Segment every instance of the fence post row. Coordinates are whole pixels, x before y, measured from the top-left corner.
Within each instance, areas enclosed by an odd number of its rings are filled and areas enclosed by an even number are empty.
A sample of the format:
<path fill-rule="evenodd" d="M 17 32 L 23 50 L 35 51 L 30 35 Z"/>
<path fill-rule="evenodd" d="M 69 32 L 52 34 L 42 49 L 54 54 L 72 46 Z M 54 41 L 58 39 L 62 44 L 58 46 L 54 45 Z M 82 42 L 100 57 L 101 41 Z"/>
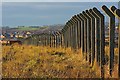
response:
<path fill-rule="evenodd" d="M 48 33 L 43 32 L 43 33 L 37 35 L 35 34 L 25 39 L 25 44 L 29 44 L 45 46 L 53 47 L 57 48 L 58 47 L 65 47 L 65 48 L 69 47 L 74 50 L 78 50 L 81 49 L 81 53 L 82 53 L 84 59 L 89 62 L 90 65 L 92 66 L 96 64 L 100 66 L 101 70 L 101 77 L 104 78 L 104 74 L 105 70 L 104 71 L 105 59 L 105 19 L 103 14 L 95 7 L 92 9 L 86 10 L 81 13 L 78 14 L 73 16 L 72 17 L 65 25 L 61 31 L 55 31 Z M 118 9 L 114 6 L 110 7 L 110 9 L 108 9 L 104 4 L 102 7 L 102 10 L 106 13 L 109 18 L 109 51 L 110 59 L 109 68 L 109 72 L 110 76 L 112 76 L 112 72 L 114 67 L 114 56 L 115 40 L 114 42 L 115 34 L 115 18 L 116 16 L 119 20 L 119 27 L 120 27 L 120 9 Z M 118 70 L 118 75 L 120 78 L 120 28 L 119 28 L 119 32 L 118 37 L 119 37 L 118 44 L 119 57 Z"/>

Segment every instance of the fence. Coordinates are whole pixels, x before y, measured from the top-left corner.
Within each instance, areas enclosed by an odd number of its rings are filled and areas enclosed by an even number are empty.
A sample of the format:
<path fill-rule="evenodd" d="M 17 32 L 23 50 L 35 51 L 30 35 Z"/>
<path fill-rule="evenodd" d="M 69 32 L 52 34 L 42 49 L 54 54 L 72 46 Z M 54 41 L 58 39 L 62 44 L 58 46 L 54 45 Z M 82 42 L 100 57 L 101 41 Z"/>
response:
<path fill-rule="evenodd" d="M 66 23 L 64 27 L 61 31 L 58 31 L 50 33 L 44 33 L 36 35 L 32 35 L 32 36 L 27 38 L 24 42 L 27 44 L 31 44 L 38 45 L 54 47 L 59 47 L 59 46 L 67 48 L 67 47 L 71 47 L 73 50 L 77 50 L 81 48 L 81 53 L 82 53 L 85 60 L 88 61 L 91 66 L 92 66 L 97 62 L 101 69 L 101 77 L 104 78 L 104 74 L 105 68 L 104 70 L 105 60 L 105 17 L 98 9 L 94 7 L 93 9 L 86 10 L 81 13 L 80 13 L 76 15 L 72 16 L 72 18 L 67 22 Z M 103 4 L 102 9 L 106 14 L 109 18 L 109 52 L 110 56 L 109 69 L 109 73 L 112 77 L 112 74 L 114 66 L 114 61 L 115 53 L 114 55 L 115 41 L 115 17 L 119 19 L 120 19 L 120 9 L 118 9 L 114 6 L 110 7 L 110 9 L 109 9 L 104 5 Z M 119 29 L 119 35 L 118 46 L 119 52 L 118 71 L 118 75 L 120 78 L 120 27 Z M 120 25 L 120 22 L 119 23 Z"/>

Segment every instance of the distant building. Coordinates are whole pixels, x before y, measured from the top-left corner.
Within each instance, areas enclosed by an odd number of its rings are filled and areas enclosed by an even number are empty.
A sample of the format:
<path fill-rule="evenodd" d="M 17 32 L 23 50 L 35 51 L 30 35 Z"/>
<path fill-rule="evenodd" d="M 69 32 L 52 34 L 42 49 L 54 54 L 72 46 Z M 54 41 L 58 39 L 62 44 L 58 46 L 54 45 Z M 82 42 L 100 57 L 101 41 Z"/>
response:
<path fill-rule="evenodd" d="M 0 36 L 1 39 L 5 38 L 5 37 L 2 33 Z"/>

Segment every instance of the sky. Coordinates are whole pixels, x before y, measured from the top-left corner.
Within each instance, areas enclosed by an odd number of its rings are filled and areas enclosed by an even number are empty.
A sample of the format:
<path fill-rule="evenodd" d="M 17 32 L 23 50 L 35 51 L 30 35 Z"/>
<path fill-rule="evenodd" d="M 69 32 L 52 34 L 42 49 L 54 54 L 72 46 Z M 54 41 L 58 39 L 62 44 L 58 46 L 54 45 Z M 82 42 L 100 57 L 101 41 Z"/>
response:
<path fill-rule="evenodd" d="M 19 0 L 12 0 L 10 1 L 12 2 L 8 2 L 11 0 L 3 0 L 5 1 L 3 2 L 2 3 L 2 25 L 5 26 L 9 26 L 13 27 L 20 26 L 36 26 L 49 25 L 60 24 L 64 24 L 74 15 L 80 13 L 85 10 L 95 7 L 97 7 L 101 12 L 102 13 L 104 14 L 102 10 L 101 11 L 101 6 L 103 5 L 107 5 L 105 6 L 109 7 L 113 5 L 117 7 L 118 7 L 118 2 L 98 2 L 100 3 L 96 2 L 72 2 L 73 0 L 70 0 L 71 2 L 54 2 L 56 0 L 50 0 L 53 1 L 53 2 L 35 2 L 38 0 L 36 0 L 33 2 L 16 2 Z M 47 1 L 51 1 L 49 0 L 44 0 Z M 34 0 L 30 0 L 28 1 L 32 1 Z M 28 0 L 23 0 L 26 1 Z M 75 0 L 76 1 L 78 0 Z"/>
<path fill-rule="evenodd" d="M 2 0 L 2 2 L 118 2 L 120 0 Z"/>

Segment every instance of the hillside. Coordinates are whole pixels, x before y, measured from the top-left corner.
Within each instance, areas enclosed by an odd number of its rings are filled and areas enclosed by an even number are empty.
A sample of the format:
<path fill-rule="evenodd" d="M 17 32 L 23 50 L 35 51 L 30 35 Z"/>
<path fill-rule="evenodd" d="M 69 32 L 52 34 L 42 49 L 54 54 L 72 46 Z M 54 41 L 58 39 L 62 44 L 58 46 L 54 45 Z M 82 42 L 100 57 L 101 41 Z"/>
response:
<path fill-rule="evenodd" d="M 65 48 L 54 48 L 37 46 L 29 45 L 15 45 L 11 46 L 3 46 L 2 57 L 2 77 L 5 78 L 100 78 L 100 67 L 96 66 L 91 67 L 83 58 L 82 55 L 79 50 L 76 52 L 75 52 L 69 48 L 63 49 Z M 105 73 L 105 77 L 107 78 L 111 78 L 108 73 L 108 66 L 106 63 Z M 116 63 L 114 69 L 113 74 L 113 78 L 116 78 L 117 76 L 117 68 Z M 115 53 L 118 53 L 118 49 L 115 49 Z M 108 48 L 106 48 L 106 53 L 108 53 Z M 118 57 L 118 54 L 115 54 L 115 57 Z M 107 57 L 109 57 L 109 54 L 106 54 Z M 109 63 L 109 59 L 110 58 L 106 59 Z M 116 62 L 118 60 L 115 60 L 115 64 Z"/>
<path fill-rule="evenodd" d="M 56 24 L 58 25 L 52 25 L 38 26 L 19 26 L 14 28 L 6 27 L 2 27 L 2 33 L 6 33 L 5 32 L 9 33 L 20 32 L 29 31 L 36 34 L 46 31 L 45 32 L 53 31 L 60 30 L 65 26 L 61 24 Z"/>

